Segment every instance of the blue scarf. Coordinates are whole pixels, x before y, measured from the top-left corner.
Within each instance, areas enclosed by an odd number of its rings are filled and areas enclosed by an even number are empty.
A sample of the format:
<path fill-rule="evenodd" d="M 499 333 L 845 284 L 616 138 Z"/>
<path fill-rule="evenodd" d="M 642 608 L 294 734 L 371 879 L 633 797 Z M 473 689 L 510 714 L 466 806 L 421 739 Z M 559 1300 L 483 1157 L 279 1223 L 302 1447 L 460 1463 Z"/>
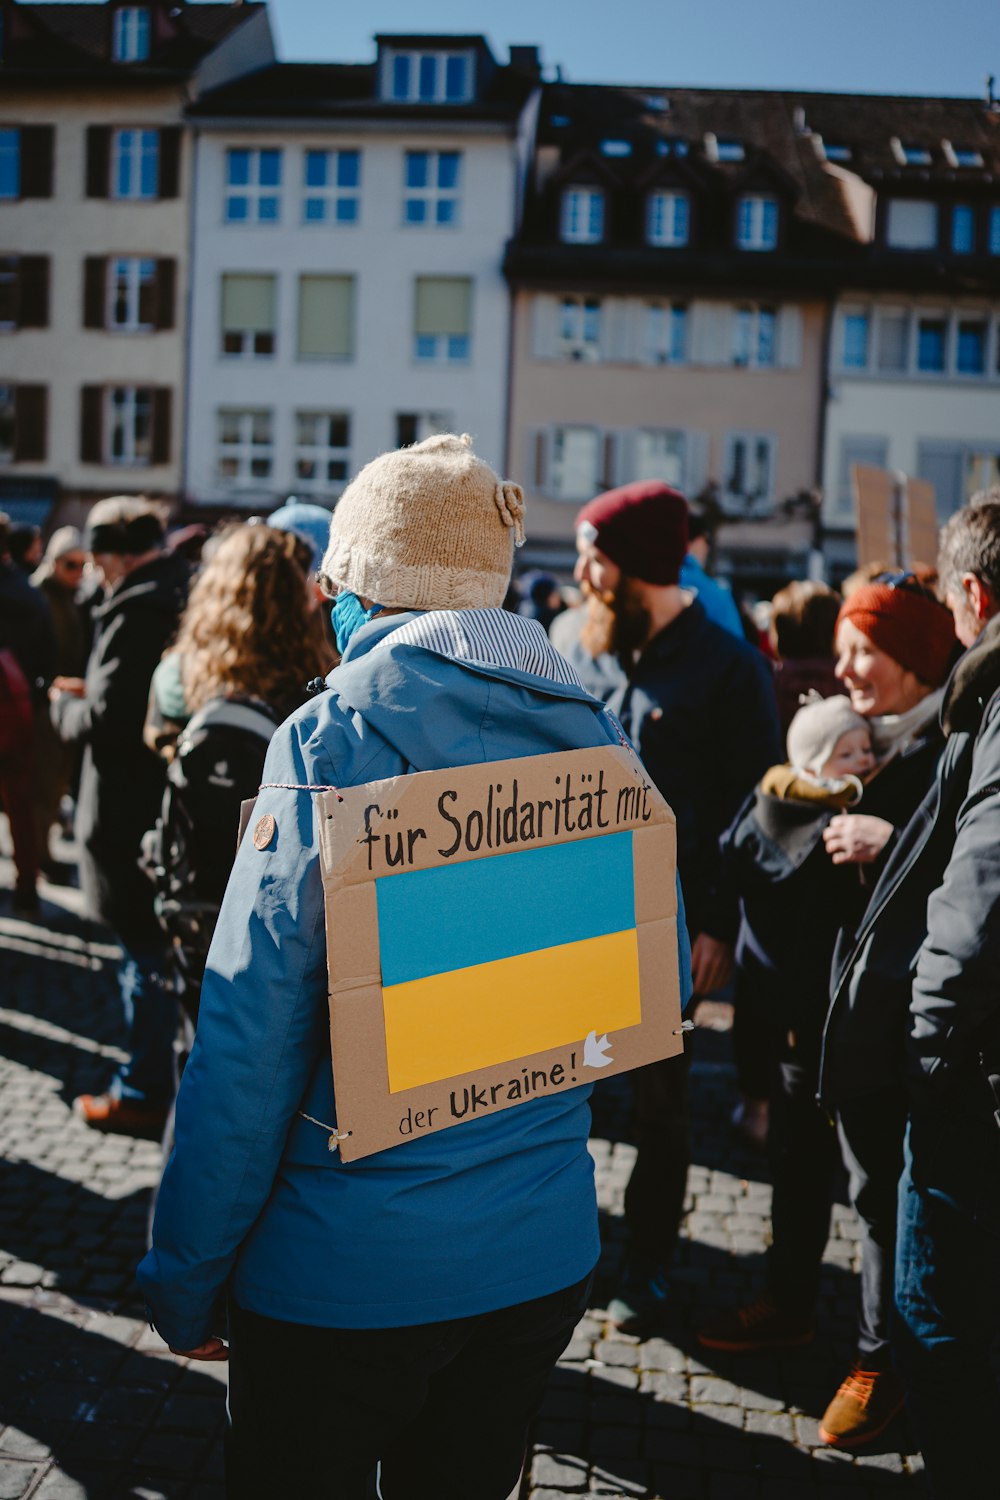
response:
<path fill-rule="evenodd" d="M 331 615 L 338 651 L 342 656 L 354 634 L 380 612 L 381 606 L 375 604 L 367 612 L 363 607 L 360 599 L 355 593 L 343 590 L 337 594 L 331 611 Z"/>

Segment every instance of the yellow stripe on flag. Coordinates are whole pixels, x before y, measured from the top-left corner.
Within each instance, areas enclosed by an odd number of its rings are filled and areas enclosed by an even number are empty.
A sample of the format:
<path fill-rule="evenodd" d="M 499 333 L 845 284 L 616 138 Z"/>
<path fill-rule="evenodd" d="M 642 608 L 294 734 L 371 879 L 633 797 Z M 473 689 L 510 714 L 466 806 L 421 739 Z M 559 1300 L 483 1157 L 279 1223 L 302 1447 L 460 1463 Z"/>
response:
<path fill-rule="evenodd" d="M 632 929 L 389 986 L 383 992 L 389 1086 L 392 1093 L 461 1075 L 567 1044 L 578 1043 L 577 1068 L 582 1064 L 582 1042 L 592 1029 L 599 1036 L 639 1024 L 640 1011 L 637 933 Z"/>

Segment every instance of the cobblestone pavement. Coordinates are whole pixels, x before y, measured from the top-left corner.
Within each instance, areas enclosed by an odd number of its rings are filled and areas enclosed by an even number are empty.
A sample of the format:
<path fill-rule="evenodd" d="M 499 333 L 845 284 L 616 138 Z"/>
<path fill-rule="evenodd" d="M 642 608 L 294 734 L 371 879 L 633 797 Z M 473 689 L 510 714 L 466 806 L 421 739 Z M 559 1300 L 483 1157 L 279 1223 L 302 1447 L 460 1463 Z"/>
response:
<path fill-rule="evenodd" d="M 79 917 L 76 893 L 46 886 L 43 918 L 33 924 L 10 917 L 9 897 L 0 890 L 0 1145 L 3 1157 L 0 1205 L 0 1500 L 211 1500 L 220 1497 L 224 1367 L 175 1360 L 144 1323 L 131 1276 L 143 1249 L 149 1194 L 160 1164 L 156 1142 L 91 1133 L 69 1113 L 74 1094 L 103 1086 L 122 1039 L 114 985 L 115 949 Z M 874 1450 L 853 1458 L 818 1447 L 817 1420 L 848 1365 L 855 1286 L 856 1227 L 848 1209 L 838 1205 L 826 1255 L 819 1337 L 813 1347 L 780 1355 L 706 1356 L 692 1332 L 707 1309 L 743 1300 L 758 1286 L 768 1228 L 769 1189 L 762 1157 L 735 1143 L 726 1121 L 733 1089 L 727 1036 L 700 1030 L 693 1046 L 694 1163 L 673 1300 L 661 1331 L 643 1341 L 609 1331 L 603 1309 L 621 1250 L 621 1199 L 634 1154 L 628 1135 L 627 1084 L 604 1083 L 596 1103 L 593 1147 L 606 1246 L 595 1298 L 551 1382 L 522 1490 L 522 1500 L 552 1500 L 582 1494 L 692 1500 L 792 1500 L 829 1496 L 923 1496 L 920 1463 L 901 1419 Z M 0 887 L 10 884 L 10 866 L 0 859 Z"/>

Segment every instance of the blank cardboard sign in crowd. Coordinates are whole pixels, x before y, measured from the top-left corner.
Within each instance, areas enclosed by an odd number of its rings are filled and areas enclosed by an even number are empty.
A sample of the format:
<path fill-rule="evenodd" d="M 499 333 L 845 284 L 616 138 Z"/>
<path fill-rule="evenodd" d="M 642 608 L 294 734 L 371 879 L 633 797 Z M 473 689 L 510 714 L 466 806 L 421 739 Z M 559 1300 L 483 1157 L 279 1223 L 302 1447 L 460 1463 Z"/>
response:
<path fill-rule="evenodd" d="M 681 1052 L 675 819 L 632 752 L 624 746 L 574 751 L 410 775 L 318 795 L 317 804 L 326 913 L 332 1046 L 338 1130 L 332 1140 L 347 1161 Z"/>

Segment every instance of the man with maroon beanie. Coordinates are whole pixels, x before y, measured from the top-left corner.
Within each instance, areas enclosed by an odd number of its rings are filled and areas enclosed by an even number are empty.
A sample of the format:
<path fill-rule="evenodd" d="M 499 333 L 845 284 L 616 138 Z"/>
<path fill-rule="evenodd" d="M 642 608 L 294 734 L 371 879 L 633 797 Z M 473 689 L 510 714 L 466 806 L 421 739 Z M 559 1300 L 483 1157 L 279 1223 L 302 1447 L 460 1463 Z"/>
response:
<path fill-rule="evenodd" d="M 719 838 L 765 769 L 781 754 L 770 667 L 759 652 L 710 621 L 694 595 L 680 588 L 679 577 L 688 542 L 688 507 L 682 495 L 658 480 L 630 484 L 598 496 L 578 514 L 576 578 L 586 597 L 586 615 L 579 638 L 565 651 L 586 686 L 615 712 L 677 819 L 678 861 L 691 938 L 694 992 L 705 996 L 727 984 L 738 911 L 716 891 Z M 626 1328 L 643 1325 L 660 1310 L 667 1294 L 667 1272 L 682 1215 L 689 1155 L 684 1061 L 678 1057 L 632 1073 L 638 1117 L 638 1156 L 624 1200 L 630 1247 L 621 1286 L 608 1309 L 613 1321 Z"/>

